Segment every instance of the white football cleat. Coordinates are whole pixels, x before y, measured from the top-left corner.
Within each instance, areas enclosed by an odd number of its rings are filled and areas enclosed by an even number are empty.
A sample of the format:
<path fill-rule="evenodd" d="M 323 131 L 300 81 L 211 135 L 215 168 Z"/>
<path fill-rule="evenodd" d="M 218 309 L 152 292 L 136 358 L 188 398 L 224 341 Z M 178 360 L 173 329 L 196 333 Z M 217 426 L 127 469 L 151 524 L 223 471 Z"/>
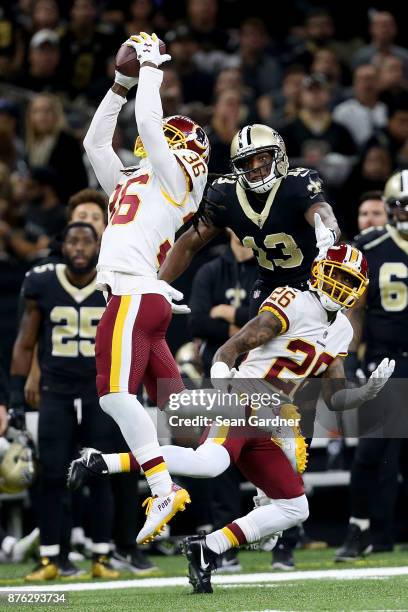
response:
<path fill-rule="evenodd" d="M 141 506 L 146 506 L 146 513 L 147 517 L 144 525 L 138 535 L 136 540 L 137 544 L 144 544 L 152 541 L 161 533 L 165 526 L 173 517 L 177 512 L 185 510 L 185 505 L 191 502 L 189 493 L 184 489 L 173 483 L 169 494 L 161 497 L 156 496 L 147 498 Z"/>

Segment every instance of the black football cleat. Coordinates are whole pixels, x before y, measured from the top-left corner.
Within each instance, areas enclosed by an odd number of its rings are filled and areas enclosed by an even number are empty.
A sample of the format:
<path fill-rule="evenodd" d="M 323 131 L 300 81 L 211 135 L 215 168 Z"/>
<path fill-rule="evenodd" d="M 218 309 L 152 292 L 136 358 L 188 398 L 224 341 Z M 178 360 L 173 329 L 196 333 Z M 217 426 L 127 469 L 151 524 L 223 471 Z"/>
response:
<path fill-rule="evenodd" d="M 109 474 L 108 468 L 102 456 L 102 453 L 92 448 L 84 448 L 81 452 L 81 457 L 71 462 L 68 472 L 67 483 L 68 487 L 73 490 L 80 488 L 89 482 L 93 477 L 107 475 Z"/>
<path fill-rule="evenodd" d="M 217 568 L 217 561 L 218 555 L 206 546 L 205 536 L 192 536 L 185 538 L 182 542 L 182 551 L 188 559 L 189 581 L 193 588 L 193 593 L 213 593 L 211 582 L 211 572 Z"/>
<path fill-rule="evenodd" d="M 342 547 L 336 551 L 335 562 L 344 562 L 357 560 L 372 552 L 372 546 L 369 529 L 361 530 L 359 526 L 351 523 L 348 527 L 346 538 Z"/>

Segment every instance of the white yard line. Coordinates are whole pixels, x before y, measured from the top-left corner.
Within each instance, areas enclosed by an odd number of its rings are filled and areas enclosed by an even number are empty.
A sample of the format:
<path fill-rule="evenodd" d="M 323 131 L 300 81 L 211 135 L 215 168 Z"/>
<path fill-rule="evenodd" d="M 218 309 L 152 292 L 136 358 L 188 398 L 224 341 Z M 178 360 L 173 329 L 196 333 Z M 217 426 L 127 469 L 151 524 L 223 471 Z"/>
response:
<path fill-rule="evenodd" d="M 397 567 L 319 570 L 259 573 L 226 575 L 213 575 L 212 583 L 219 585 L 244 585 L 315 580 L 327 579 L 336 580 L 345 580 L 383 578 L 395 576 L 408 576 L 408 566 Z M 100 582 L 82 582 L 62 584 L 55 584 L 49 583 L 45 585 L 18 586 L 0 587 L 0 593 L 8 591 L 19 592 L 60 592 L 106 590 L 134 588 L 150 588 L 184 586 L 188 585 L 187 577 L 159 577 L 157 578 L 146 578 Z"/>

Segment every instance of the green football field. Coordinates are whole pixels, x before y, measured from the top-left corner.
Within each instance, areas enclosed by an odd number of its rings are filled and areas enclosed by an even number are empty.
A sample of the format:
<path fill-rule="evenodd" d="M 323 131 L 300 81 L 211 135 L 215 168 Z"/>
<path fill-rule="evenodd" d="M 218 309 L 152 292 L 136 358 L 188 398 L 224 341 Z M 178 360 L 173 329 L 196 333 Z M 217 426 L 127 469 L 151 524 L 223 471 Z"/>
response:
<path fill-rule="evenodd" d="M 271 553 L 247 551 L 240 552 L 240 560 L 244 571 L 240 574 L 218 574 L 213 578 L 214 595 L 193 595 L 186 578 L 186 565 L 183 556 L 167 557 L 151 557 L 159 568 L 153 577 L 138 578 L 124 573 L 118 581 L 91 581 L 86 575 L 80 579 L 64 579 L 36 586 L 25 583 L 22 577 L 33 567 L 29 564 L 16 566 L 4 564 L 0 566 L 0 610 L 25 610 L 30 606 L 37 610 L 56 610 L 61 609 L 98 612 L 156 611 L 187 612 L 191 610 L 207 610 L 244 612 L 288 610 L 335 610 L 408 610 L 408 551 L 373 555 L 354 563 L 336 564 L 332 562 L 333 550 L 319 551 L 297 551 L 296 556 L 296 572 L 273 572 L 270 565 Z M 26 595 L 25 589 L 35 591 L 39 589 L 57 595 L 64 593 L 66 603 L 23 603 L 21 599 L 13 604 L 7 602 L 6 588 L 19 596 Z M 80 566 L 89 569 L 89 562 L 83 562 Z"/>

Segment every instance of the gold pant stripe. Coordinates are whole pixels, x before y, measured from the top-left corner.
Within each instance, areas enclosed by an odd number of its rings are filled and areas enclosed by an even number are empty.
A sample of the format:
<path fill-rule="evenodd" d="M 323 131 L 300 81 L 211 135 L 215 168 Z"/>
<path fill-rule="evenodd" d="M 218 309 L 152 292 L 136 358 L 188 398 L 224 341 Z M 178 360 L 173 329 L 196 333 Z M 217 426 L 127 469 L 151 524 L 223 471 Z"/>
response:
<path fill-rule="evenodd" d="M 129 453 L 119 453 L 119 456 L 121 468 L 122 472 L 130 472 L 130 460 Z"/>
<path fill-rule="evenodd" d="M 217 444 L 222 445 L 225 441 L 227 437 L 228 433 L 229 427 L 228 425 L 222 425 L 218 428 L 217 432 L 218 436 L 214 438 L 210 437 L 208 439 Z"/>
<path fill-rule="evenodd" d="M 144 473 L 146 478 L 147 477 L 148 477 L 165 470 L 167 469 L 165 461 L 149 469 Z"/>
<path fill-rule="evenodd" d="M 235 535 L 234 534 L 228 527 L 225 527 L 221 530 L 227 538 L 229 542 L 230 542 L 232 546 L 237 547 L 239 546 L 239 542 Z"/>
<path fill-rule="evenodd" d="M 110 392 L 118 392 L 120 388 L 120 374 L 121 366 L 122 344 L 123 329 L 131 301 L 131 296 L 121 296 L 120 300 L 120 304 L 116 318 L 112 339 L 111 356 L 110 383 Z"/>

